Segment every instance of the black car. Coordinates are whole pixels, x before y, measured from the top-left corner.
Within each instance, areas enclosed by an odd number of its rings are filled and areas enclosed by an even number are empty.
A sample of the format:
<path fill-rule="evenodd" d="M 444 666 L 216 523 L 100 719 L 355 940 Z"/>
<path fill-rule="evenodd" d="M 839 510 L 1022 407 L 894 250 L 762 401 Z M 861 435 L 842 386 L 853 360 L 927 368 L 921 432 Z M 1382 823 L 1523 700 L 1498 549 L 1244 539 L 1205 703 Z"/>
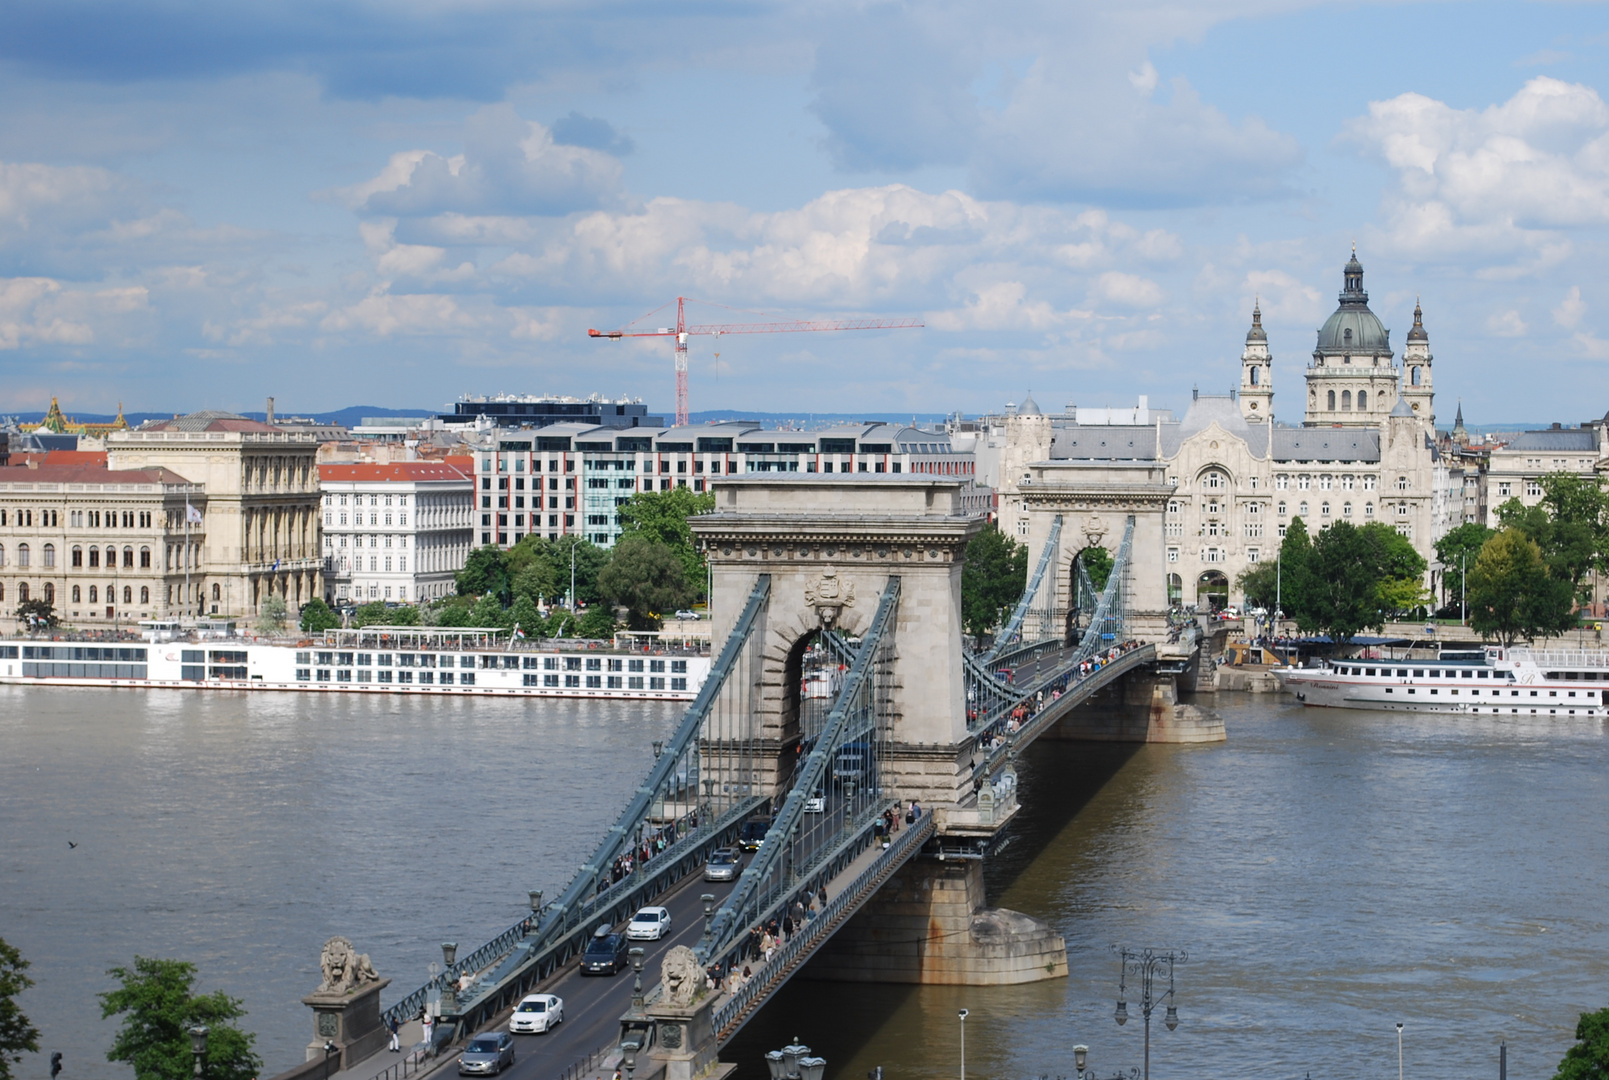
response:
<path fill-rule="evenodd" d="M 767 818 L 755 818 L 744 822 L 741 828 L 737 845 L 741 849 L 751 852 L 758 851 L 762 844 L 771 824 L 771 820 Z"/>
<path fill-rule="evenodd" d="M 631 944 L 623 933 L 612 933 L 607 926 L 600 926 L 589 943 L 580 961 L 580 973 L 584 975 L 599 974 L 614 975 L 629 964 L 628 950 Z"/>

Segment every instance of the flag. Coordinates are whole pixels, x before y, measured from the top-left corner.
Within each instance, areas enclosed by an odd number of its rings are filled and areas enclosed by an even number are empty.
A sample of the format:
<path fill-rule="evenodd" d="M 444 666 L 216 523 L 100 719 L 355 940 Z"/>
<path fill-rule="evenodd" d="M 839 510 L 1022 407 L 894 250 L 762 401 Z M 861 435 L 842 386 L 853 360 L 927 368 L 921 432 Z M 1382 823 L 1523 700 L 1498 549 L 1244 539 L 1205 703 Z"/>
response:
<path fill-rule="evenodd" d="M 518 623 L 516 622 L 513 629 L 513 637 L 519 640 L 523 640 L 526 636 Z"/>
<path fill-rule="evenodd" d="M 186 523 L 200 525 L 203 521 L 202 513 L 191 505 L 187 499 L 186 508 Z"/>
<path fill-rule="evenodd" d="M 271 572 L 277 572 L 280 566 L 281 560 L 277 559 L 276 560 L 271 569 Z"/>

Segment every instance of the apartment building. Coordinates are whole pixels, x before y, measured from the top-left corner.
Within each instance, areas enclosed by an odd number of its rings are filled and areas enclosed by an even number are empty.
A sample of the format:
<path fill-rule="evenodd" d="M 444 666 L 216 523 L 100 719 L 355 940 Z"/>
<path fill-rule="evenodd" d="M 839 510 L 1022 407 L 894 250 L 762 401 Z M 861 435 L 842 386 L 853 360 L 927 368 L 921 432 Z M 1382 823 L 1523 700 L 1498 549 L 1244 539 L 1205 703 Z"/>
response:
<path fill-rule="evenodd" d="M 947 432 L 880 423 L 846 425 L 810 432 L 768 430 L 755 423 L 742 421 L 657 429 L 555 424 L 532 430 L 499 431 L 496 447 L 476 454 L 475 469 L 479 544 L 510 547 L 532 533 L 550 538 L 578 534 L 601 546 L 611 546 L 622 532 L 619 510 L 635 493 L 686 487 L 702 493 L 714 477 L 761 472 L 818 474 L 869 473 L 942 475 L 965 480 L 974 478 L 973 454 L 955 449 Z M 976 513 L 987 513 L 991 496 L 979 491 L 967 506 Z"/>
<path fill-rule="evenodd" d="M 438 598 L 455 591 L 455 574 L 463 567 L 474 542 L 475 484 L 473 459 L 461 457 L 435 461 L 335 464 L 318 466 L 321 492 L 325 599 L 332 604 L 383 601 L 413 602 Z"/>
<path fill-rule="evenodd" d="M 142 619 L 200 613 L 207 582 L 203 557 L 210 518 L 205 490 L 169 468 L 111 470 L 101 463 L 47 464 L 37 463 L 0 468 L 0 608 L 13 611 L 18 603 L 39 599 L 53 606 L 59 619 L 78 625 L 128 624 Z"/>
<path fill-rule="evenodd" d="M 1506 445 L 1492 447 L 1486 472 L 1486 525 L 1498 527 L 1497 510 L 1512 498 L 1517 498 L 1526 506 L 1537 505 L 1543 496 L 1541 478 L 1551 473 L 1568 472 L 1590 479 L 1597 475 L 1600 465 L 1609 459 L 1609 417 L 1585 423 L 1574 429 L 1554 424 L 1551 429 L 1523 432 Z"/>

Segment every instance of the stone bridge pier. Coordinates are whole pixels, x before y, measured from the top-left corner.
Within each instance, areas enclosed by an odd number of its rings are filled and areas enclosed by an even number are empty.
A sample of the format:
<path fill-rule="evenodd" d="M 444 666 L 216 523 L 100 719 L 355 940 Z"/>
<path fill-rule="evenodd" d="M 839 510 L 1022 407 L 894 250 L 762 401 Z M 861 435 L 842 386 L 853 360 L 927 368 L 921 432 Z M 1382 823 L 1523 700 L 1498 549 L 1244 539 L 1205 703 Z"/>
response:
<path fill-rule="evenodd" d="M 1165 655 L 1157 665 L 1135 669 L 1095 693 L 1089 701 L 1054 723 L 1040 738 L 1073 741 L 1156 743 L 1196 743 L 1225 741 L 1227 731 L 1220 715 L 1191 703 L 1199 659 L 1199 649 L 1172 657 Z"/>

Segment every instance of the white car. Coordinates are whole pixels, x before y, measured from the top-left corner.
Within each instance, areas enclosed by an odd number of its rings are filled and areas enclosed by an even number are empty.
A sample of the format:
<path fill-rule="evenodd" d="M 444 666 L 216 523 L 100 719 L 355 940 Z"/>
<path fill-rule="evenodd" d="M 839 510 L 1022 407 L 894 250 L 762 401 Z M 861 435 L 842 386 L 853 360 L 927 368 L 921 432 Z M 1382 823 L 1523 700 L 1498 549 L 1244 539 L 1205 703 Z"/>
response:
<path fill-rule="evenodd" d="M 558 996 L 540 993 L 525 996 L 516 1007 L 509 1024 L 509 1032 L 516 1034 L 533 1034 L 546 1033 L 563 1021 L 563 1000 Z"/>
<path fill-rule="evenodd" d="M 685 620 L 696 621 L 702 618 L 698 612 L 688 609 L 678 610 L 675 614 L 675 618 L 679 620 Z"/>
<path fill-rule="evenodd" d="M 658 940 L 670 933 L 671 923 L 671 916 L 668 910 L 660 905 L 641 908 L 633 917 L 625 931 L 627 938 L 633 940 Z"/>
<path fill-rule="evenodd" d="M 804 812 L 814 814 L 819 814 L 824 812 L 826 807 L 826 801 L 824 795 L 819 791 L 805 800 L 804 807 Z"/>

